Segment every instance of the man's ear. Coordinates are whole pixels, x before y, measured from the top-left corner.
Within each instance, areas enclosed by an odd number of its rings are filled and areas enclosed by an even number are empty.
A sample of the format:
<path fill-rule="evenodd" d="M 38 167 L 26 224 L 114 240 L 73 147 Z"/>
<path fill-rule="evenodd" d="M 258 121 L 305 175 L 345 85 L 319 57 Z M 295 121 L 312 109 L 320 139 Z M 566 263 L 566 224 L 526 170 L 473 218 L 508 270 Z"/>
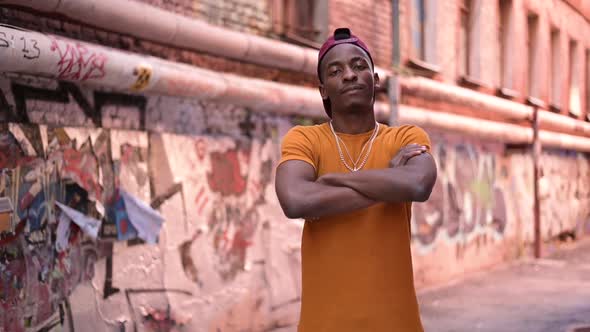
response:
<path fill-rule="evenodd" d="M 325 99 L 329 99 L 328 98 L 326 91 L 326 90 L 323 84 L 320 84 L 319 87 L 319 91 L 321 95 L 322 99 L 327 100 Z"/>
<path fill-rule="evenodd" d="M 379 90 L 380 88 L 380 81 L 378 73 L 374 73 L 374 82 L 375 90 Z"/>

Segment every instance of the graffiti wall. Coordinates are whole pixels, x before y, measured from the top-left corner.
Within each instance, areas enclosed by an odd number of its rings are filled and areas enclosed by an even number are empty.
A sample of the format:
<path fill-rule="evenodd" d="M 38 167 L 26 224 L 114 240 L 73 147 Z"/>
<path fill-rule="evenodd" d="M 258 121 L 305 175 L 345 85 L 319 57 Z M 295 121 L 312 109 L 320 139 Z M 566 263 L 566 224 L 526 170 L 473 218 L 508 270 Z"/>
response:
<path fill-rule="evenodd" d="M 534 238 L 534 226 L 533 161 L 529 147 L 508 147 L 502 144 L 472 140 L 447 133 L 429 130 L 433 144 L 433 152 L 438 168 L 438 179 L 428 202 L 413 204 L 412 231 L 417 285 L 437 283 L 461 274 L 470 272 L 524 255 L 530 255 Z M 542 238 L 547 243 L 564 234 L 580 235 L 588 233 L 590 222 L 590 197 L 587 184 L 590 175 L 588 158 L 578 152 L 544 151 L 540 159 L 541 170 L 540 191 Z M 580 181 L 571 181 L 572 177 Z"/>
<path fill-rule="evenodd" d="M 0 117 L 2 128 L 0 136 L 0 196 L 10 199 L 14 211 L 0 240 L 1 306 L 0 331 L 60 330 L 69 331 L 270 331 L 293 327 L 298 317 L 300 273 L 299 249 L 301 222 L 286 222 L 274 194 L 273 171 L 279 157 L 279 139 L 291 126 L 290 119 L 258 114 L 238 107 L 206 104 L 200 101 L 158 96 L 131 95 L 82 88 L 78 85 L 32 77 L 0 76 Z M 131 195 L 160 213 L 164 221 L 154 243 L 145 240 L 150 227 L 130 222 L 128 202 L 124 195 Z M 97 239 L 90 236 L 73 222 L 65 232 L 58 204 L 63 204 L 103 221 Z"/>
<path fill-rule="evenodd" d="M 540 189 L 542 224 L 542 233 L 544 237 L 549 238 L 568 236 L 577 236 L 590 233 L 590 160 L 587 155 L 564 151 L 551 150 L 544 153 L 540 159 L 541 169 Z"/>

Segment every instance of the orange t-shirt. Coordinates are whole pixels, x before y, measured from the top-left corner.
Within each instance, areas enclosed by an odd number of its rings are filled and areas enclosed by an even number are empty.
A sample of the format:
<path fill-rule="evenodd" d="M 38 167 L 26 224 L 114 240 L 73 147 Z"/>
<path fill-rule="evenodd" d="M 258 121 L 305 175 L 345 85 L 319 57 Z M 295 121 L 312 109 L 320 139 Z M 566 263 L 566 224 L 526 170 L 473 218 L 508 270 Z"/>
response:
<path fill-rule="evenodd" d="M 305 222 L 302 240 L 302 303 L 298 332 L 394 332 L 423 332 L 414 287 L 410 243 L 411 203 L 403 203 L 378 203 L 368 208 L 348 213 L 324 217 L 317 221 Z M 335 139 L 328 123 L 312 126 L 295 126 L 283 138 L 281 163 L 288 160 L 301 160 L 313 165 L 318 177 L 326 173 L 349 172 L 341 162 Z M 396 127 L 381 125 L 364 170 L 385 168 L 401 147 L 413 143 L 424 145 L 431 149 L 428 135 L 419 127 L 407 125 Z M 354 135 L 338 133 L 346 145 L 352 158 L 357 158 L 363 145 L 371 136 L 372 130 L 366 133 Z M 346 159 L 346 153 L 341 145 Z"/>

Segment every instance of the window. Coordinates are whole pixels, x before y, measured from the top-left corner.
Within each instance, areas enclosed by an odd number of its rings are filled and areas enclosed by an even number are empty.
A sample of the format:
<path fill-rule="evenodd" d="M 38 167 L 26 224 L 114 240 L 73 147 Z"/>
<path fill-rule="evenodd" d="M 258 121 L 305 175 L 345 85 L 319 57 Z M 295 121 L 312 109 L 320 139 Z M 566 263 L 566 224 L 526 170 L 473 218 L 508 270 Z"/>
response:
<path fill-rule="evenodd" d="M 579 83 L 580 72 L 578 54 L 578 43 L 574 40 L 570 40 L 569 47 L 569 110 L 570 114 L 576 117 L 580 117 L 581 113 L 581 99 Z"/>
<path fill-rule="evenodd" d="M 473 23 L 472 10 L 472 0 L 462 0 L 460 3 L 460 22 L 459 45 L 459 72 L 461 76 L 471 76 L 473 73 L 473 69 L 470 63 L 471 53 L 471 35 Z"/>
<path fill-rule="evenodd" d="M 553 28 L 555 29 L 551 29 L 550 42 L 550 84 L 550 92 L 549 96 L 550 106 L 558 110 L 561 108 L 561 89 L 562 85 L 561 78 L 560 55 L 560 30 Z"/>
<path fill-rule="evenodd" d="M 411 25 L 413 53 L 413 56 L 420 60 L 425 61 L 425 29 L 426 17 L 425 0 L 412 0 L 413 6 L 412 10 Z"/>
<path fill-rule="evenodd" d="M 537 97 L 538 86 L 538 82 L 537 77 L 538 77 L 537 54 L 537 42 L 538 20 L 538 15 L 530 13 L 527 17 L 527 58 L 528 62 L 527 75 L 527 91 L 529 97 Z"/>
<path fill-rule="evenodd" d="M 276 0 L 272 2 L 273 31 L 288 40 L 299 44 L 319 48 L 328 35 L 328 0 Z"/>
<path fill-rule="evenodd" d="M 511 44 L 511 36 L 513 35 L 512 28 L 512 0 L 499 0 L 498 5 L 498 53 L 499 51 L 498 60 L 498 79 L 500 90 L 508 89 L 512 89 L 512 64 L 510 52 L 514 49 Z"/>
<path fill-rule="evenodd" d="M 436 58 L 435 54 L 436 46 L 436 28 L 435 24 L 436 10 L 436 0 L 411 0 L 410 26 L 411 34 L 411 55 L 412 61 L 416 62 L 417 61 L 433 65 L 436 64 Z"/>

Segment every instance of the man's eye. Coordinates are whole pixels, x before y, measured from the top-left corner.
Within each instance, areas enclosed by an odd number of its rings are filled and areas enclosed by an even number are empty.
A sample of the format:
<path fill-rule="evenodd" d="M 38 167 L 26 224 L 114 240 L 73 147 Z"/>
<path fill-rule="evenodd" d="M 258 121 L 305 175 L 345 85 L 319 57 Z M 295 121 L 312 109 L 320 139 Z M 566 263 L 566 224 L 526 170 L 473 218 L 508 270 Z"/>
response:
<path fill-rule="evenodd" d="M 363 70 L 367 67 L 363 64 L 358 64 L 354 67 L 359 70 Z"/>
<path fill-rule="evenodd" d="M 331 70 L 329 73 L 330 76 L 334 76 L 338 74 L 340 71 L 340 69 L 333 69 L 335 70 Z"/>

